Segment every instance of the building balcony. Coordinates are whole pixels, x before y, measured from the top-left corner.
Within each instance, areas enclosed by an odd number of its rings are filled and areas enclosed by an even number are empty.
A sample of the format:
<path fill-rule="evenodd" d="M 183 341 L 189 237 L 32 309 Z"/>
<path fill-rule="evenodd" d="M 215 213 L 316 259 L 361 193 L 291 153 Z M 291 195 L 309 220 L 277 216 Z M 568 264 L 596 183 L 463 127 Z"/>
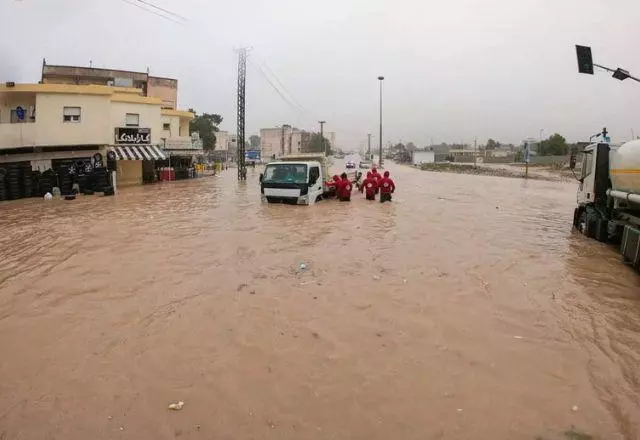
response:
<path fill-rule="evenodd" d="M 101 124 L 68 123 L 45 121 L 38 120 L 33 122 L 11 123 L 0 123 L 0 154 L 3 150 L 25 148 L 60 146 L 93 145 L 110 144 L 109 126 Z"/>
<path fill-rule="evenodd" d="M 23 123 L 0 123 L 0 150 L 3 149 L 25 147 L 32 147 L 37 145 L 38 133 L 39 124 L 33 122 L 27 122 Z"/>

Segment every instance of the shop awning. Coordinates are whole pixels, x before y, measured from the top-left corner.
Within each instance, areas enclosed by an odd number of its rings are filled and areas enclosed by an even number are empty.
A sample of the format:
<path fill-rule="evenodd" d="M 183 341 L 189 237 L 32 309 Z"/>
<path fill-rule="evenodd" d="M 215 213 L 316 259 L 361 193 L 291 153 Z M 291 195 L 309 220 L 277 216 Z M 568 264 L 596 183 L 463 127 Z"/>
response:
<path fill-rule="evenodd" d="M 114 146 L 109 149 L 115 152 L 117 160 L 165 160 L 166 157 L 162 150 L 156 146 L 150 145 L 133 145 L 129 146 Z"/>

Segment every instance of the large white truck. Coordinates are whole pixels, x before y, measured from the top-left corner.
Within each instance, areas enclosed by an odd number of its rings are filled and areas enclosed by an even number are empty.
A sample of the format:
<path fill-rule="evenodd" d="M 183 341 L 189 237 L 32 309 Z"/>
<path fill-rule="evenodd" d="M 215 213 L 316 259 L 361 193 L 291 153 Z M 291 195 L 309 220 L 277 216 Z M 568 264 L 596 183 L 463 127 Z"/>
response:
<path fill-rule="evenodd" d="M 574 226 L 584 234 L 603 242 L 610 242 L 618 244 L 624 261 L 640 270 L 640 140 L 634 140 L 617 147 L 604 143 L 595 143 L 584 148 L 582 168 L 577 196 L 577 206 L 574 212 Z M 570 162 L 571 169 L 575 169 L 575 155 Z"/>
<path fill-rule="evenodd" d="M 311 153 L 285 156 L 276 161 L 269 162 L 260 176 L 261 197 L 263 202 L 274 203 L 283 203 L 301 205 L 311 205 L 324 198 L 328 195 L 331 189 L 326 184 L 331 178 L 329 159 L 324 156 Z M 354 182 L 356 175 L 354 170 L 347 172 L 349 179 Z M 335 172 L 339 174 L 345 171 Z"/>

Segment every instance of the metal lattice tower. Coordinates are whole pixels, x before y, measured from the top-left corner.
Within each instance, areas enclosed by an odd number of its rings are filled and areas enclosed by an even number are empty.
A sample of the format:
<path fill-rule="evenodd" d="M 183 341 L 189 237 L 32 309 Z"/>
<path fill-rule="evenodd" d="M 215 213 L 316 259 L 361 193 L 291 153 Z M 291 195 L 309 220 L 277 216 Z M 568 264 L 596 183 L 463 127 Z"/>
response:
<path fill-rule="evenodd" d="M 245 146 L 245 94 L 246 72 L 247 48 L 242 48 L 237 51 L 239 56 L 238 65 L 237 101 L 237 154 L 238 180 L 246 180 Z"/>

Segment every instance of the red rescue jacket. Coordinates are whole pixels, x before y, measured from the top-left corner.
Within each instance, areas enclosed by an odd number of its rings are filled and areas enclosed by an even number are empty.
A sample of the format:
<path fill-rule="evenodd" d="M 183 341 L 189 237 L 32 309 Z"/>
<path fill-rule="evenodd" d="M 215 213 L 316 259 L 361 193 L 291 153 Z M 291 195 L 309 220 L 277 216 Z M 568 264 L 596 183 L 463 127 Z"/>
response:
<path fill-rule="evenodd" d="M 376 191 L 378 187 L 378 184 L 375 178 L 371 177 L 371 178 L 367 177 L 362 183 L 364 190 L 368 196 L 375 195 Z"/>
<path fill-rule="evenodd" d="M 338 186 L 337 190 L 337 194 L 340 199 L 350 199 L 351 194 L 353 185 L 352 184 L 348 179 L 343 179 Z"/>
<path fill-rule="evenodd" d="M 392 179 L 388 177 L 383 177 L 380 181 L 380 190 L 381 194 L 386 194 L 393 193 L 395 190 L 395 185 Z"/>

